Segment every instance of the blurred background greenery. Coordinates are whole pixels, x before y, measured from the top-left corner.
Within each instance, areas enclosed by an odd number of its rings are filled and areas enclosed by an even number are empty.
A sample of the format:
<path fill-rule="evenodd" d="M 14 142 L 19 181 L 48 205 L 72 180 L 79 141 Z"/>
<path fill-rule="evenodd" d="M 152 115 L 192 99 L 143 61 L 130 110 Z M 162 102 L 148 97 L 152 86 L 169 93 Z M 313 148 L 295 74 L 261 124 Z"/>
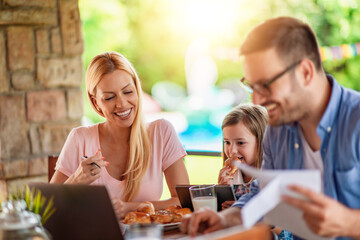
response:
<path fill-rule="evenodd" d="M 280 16 L 293 16 L 309 23 L 315 31 L 319 41 L 320 46 L 334 46 L 343 44 L 360 42 L 360 13 L 359 8 L 360 0 L 211 0 L 133 0 L 129 1 L 121 0 L 79 0 L 85 44 L 84 63 L 86 68 L 93 56 L 105 51 L 118 51 L 127 57 L 134 65 L 142 81 L 144 91 L 150 94 L 153 84 L 163 80 L 174 82 L 186 87 L 184 59 L 186 50 L 190 43 L 196 38 L 203 37 L 209 40 L 218 69 L 218 78 L 216 85 L 229 78 L 240 78 L 242 74 L 241 61 L 236 56 L 236 52 L 247 32 L 256 24 L 271 17 Z M 324 62 L 325 70 L 330 73 L 344 86 L 360 91 L 360 73 L 359 68 L 360 56 L 351 58 Z M 235 56 L 227 57 L 216 56 L 216 50 L 222 47 L 234 50 Z M 96 122 L 101 120 L 89 107 L 86 99 L 85 110 L 85 115 Z"/>
<path fill-rule="evenodd" d="M 360 42 L 360 0 L 211 0 L 107 0 L 103 1 L 93 0 L 79 0 L 85 45 L 84 60 L 85 70 L 93 56 L 105 51 L 117 51 L 126 56 L 134 65 L 142 81 L 144 91 L 150 94 L 152 86 L 158 81 L 168 81 L 177 83 L 186 88 L 185 63 L 185 55 L 188 47 L 196 38 L 206 38 L 210 43 L 212 56 L 216 63 L 218 71 L 217 85 L 230 78 L 240 79 L 242 75 L 241 60 L 237 55 L 238 49 L 246 34 L 255 24 L 272 17 L 281 16 L 292 16 L 309 23 L 316 33 L 320 46 L 334 46 Z M 360 91 L 360 56 L 339 60 L 330 60 L 324 61 L 325 70 L 333 75 L 342 85 Z M 215 183 L 221 164 L 220 158 L 199 157 L 189 156 L 185 161 L 190 174 L 191 183 Z M 86 116 L 94 122 L 98 122 L 102 119 L 90 108 L 87 99 L 84 102 Z M 204 165 L 210 168 L 197 175 L 199 169 L 204 169 Z M 163 197 L 169 196 L 166 187 Z"/>

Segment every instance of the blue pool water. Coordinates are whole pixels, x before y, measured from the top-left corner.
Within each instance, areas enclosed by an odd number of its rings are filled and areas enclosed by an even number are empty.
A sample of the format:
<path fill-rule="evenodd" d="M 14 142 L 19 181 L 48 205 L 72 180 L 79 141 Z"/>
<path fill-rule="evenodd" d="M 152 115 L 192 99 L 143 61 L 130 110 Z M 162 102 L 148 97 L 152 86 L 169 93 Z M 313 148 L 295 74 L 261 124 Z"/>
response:
<path fill-rule="evenodd" d="M 220 127 L 215 127 L 209 123 L 205 123 L 202 127 L 196 126 L 189 126 L 185 132 L 179 134 L 180 141 L 183 143 L 184 147 L 187 151 L 215 151 L 220 152 L 222 149 L 222 133 Z"/>

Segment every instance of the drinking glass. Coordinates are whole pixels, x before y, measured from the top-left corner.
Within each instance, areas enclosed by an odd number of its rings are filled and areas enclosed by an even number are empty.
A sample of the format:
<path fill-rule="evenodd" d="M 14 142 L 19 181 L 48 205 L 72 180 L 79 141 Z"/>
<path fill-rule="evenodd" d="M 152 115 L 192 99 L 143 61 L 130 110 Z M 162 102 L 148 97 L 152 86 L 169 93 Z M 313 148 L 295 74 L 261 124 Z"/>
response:
<path fill-rule="evenodd" d="M 161 240 L 162 238 L 163 233 L 163 229 L 162 225 L 158 224 L 133 224 L 135 225 L 130 225 L 128 229 L 126 230 L 125 239 L 128 240 L 138 240 L 142 239 L 151 240 Z"/>
<path fill-rule="evenodd" d="M 217 198 L 215 190 L 215 184 L 211 185 L 199 185 L 190 187 L 189 189 L 194 210 L 196 211 L 197 210 L 203 207 L 207 207 L 211 209 L 216 212 L 217 210 Z"/>

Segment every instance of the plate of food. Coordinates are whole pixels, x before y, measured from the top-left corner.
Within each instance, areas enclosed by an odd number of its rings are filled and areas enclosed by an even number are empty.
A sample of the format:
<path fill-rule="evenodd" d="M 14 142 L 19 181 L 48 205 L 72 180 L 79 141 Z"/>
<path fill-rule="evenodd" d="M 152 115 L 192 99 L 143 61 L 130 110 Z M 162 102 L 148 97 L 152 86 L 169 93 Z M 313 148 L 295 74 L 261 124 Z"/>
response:
<path fill-rule="evenodd" d="M 180 222 L 178 222 L 174 223 L 162 224 L 163 228 L 164 231 L 168 231 L 172 230 L 177 229 L 179 228 Z"/>
<path fill-rule="evenodd" d="M 180 224 L 180 222 L 176 222 L 176 223 L 158 224 L 161 225 L 163 227 L 163 231 L 170 231 L 176 229 L 178 229 Z M 126 224 L 122 223 L 123 228 L 124 229 L 122 230 L 126 232 L 129 228 L 131 224 Z M 136 223 L 134 224 L 139 224 L 143 225 L 140 223 Z M 155 224 L 153 223 L 147 223 L 150 224 Z"/>
<path fill-rule="evenodd" d="M 167 209 L 156 210 L 151 202 L 146 201 L 140 204 L 135 211 L 127 213 L 127 214 L 122 222 L 126 229 L 129 225 L 136 224 L 160 224 L 163 226 L 163 230 L 166 231 L 172 230 L 178 228 L 182 217 L 187 214 L 191 213 L 191 210 L 188 208 L 182 208 L 176 205 L 165 208 Z"/>

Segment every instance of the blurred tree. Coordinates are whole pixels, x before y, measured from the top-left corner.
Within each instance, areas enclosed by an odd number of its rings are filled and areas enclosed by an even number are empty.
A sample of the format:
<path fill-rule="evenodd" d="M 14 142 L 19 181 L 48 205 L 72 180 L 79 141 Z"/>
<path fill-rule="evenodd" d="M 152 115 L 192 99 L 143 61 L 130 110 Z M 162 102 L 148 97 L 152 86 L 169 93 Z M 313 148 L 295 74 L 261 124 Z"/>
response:
<path fill-rule="evenodd" d="M 223 26 L 233 28 L 230 34 L 226 34 L 214 25 L 212 33 L 195 30 L 189 21 L 189 7 L 196 2 L 201 2 L 201 7 L 198 11 L 199 17 L 211 4 L 217 1 L 189 0 L 134 0 L 130 1 L 120 0 L 108 0 L 104 1 L 90 0 L 80 0 L 80 9 L 85 39 L 85 45 L 84 62 L 86 66 L 95 55 L 105 51 L 117 51 L 125 55 L 134 65 L 142 79 L 143 89 L 149 94 L 154 83 L 165 80 L 175 82 L 185 86 L 184 56 L 188 45 L 196 38 L 205 33 L 204 37 L 208 37 L 213 49 L 220 47 L 229 47 L 235 49 L 239 47 L 246 34 L 253 26 L 266 19 L 278 16 L 292 16 L 309 23 L 316 33 L 320 46 L 334 46 L 343 44 L 360 42 L 360 11 L 358 11 L 360 0 L 266 0 L 244 0 L 240 1 L 226 0 L 221 1 L 221 4 L 234 4 L 236 15 L 232 26 Z M 325 61 L 324 66 L 327 72 L 331 73 L 343 85 L 360 91 L 360 56 L 348 59 Z M 216 58 L 219 76 L 217 84 L 228 78 L 240 78 L 242 75 L 241 62 L 227 59 Z M 212 24 L 226 16 L 218 16 L 215 11 Z M 91 111 L 85 110 L 86 114 Z"/>
<path fill-rule="evenodd" d="M 316 32 L 320 46 L 337 46 L 342 44 L 346 44 L 360 42 L 360 30 L 358 26 L 360 26 L 360 13 L 358 10 L 360 2 L 359 0 L 343 0 L 341 1 L 317 0 L 313 2 L 319 14 L 309 14 L 309 22 Z M 344 86 L 360 91 L 360 73 L 359 69 L 360 61 L 360 56 L 355 56 L 357 57 L 340 60 L 328 60 L 323 62 L 325 70 L 331 74 Z"/>
<path fill-rule="evenodd" d="M 360 12 L 359 10 L 360 0 L 344 0 L 340 1 L 334 0 L 304 0 L 300 1 L 294 0 L 270 1 L 253 0 L 248 2 L 247 8 L 256 9 L 252 14 L 247 13 L 246 23 L 242 22 L 238 29 L 242 39 L 252 26 L 262 21 L 271 17 L 282 16 L 292 16 L 300 19 L 310 24 L 316 33 L 318 40 L 320 46 L 337 46 L 343 44 L 355 43 L 360 42 Z M 325 71 L 331 74 L 344 86 L 360 91 L 360 72 L 359 68 L 360 64 L 360 55 L 353 58 L 338 60 L 328 60 L 323 62 Z M 230 76 L 232 74 L 241 73 L 241 69 L 238 64 L 229 63 L 225 60 L 217 61 L 219 67 L 219 81 Z"/>

